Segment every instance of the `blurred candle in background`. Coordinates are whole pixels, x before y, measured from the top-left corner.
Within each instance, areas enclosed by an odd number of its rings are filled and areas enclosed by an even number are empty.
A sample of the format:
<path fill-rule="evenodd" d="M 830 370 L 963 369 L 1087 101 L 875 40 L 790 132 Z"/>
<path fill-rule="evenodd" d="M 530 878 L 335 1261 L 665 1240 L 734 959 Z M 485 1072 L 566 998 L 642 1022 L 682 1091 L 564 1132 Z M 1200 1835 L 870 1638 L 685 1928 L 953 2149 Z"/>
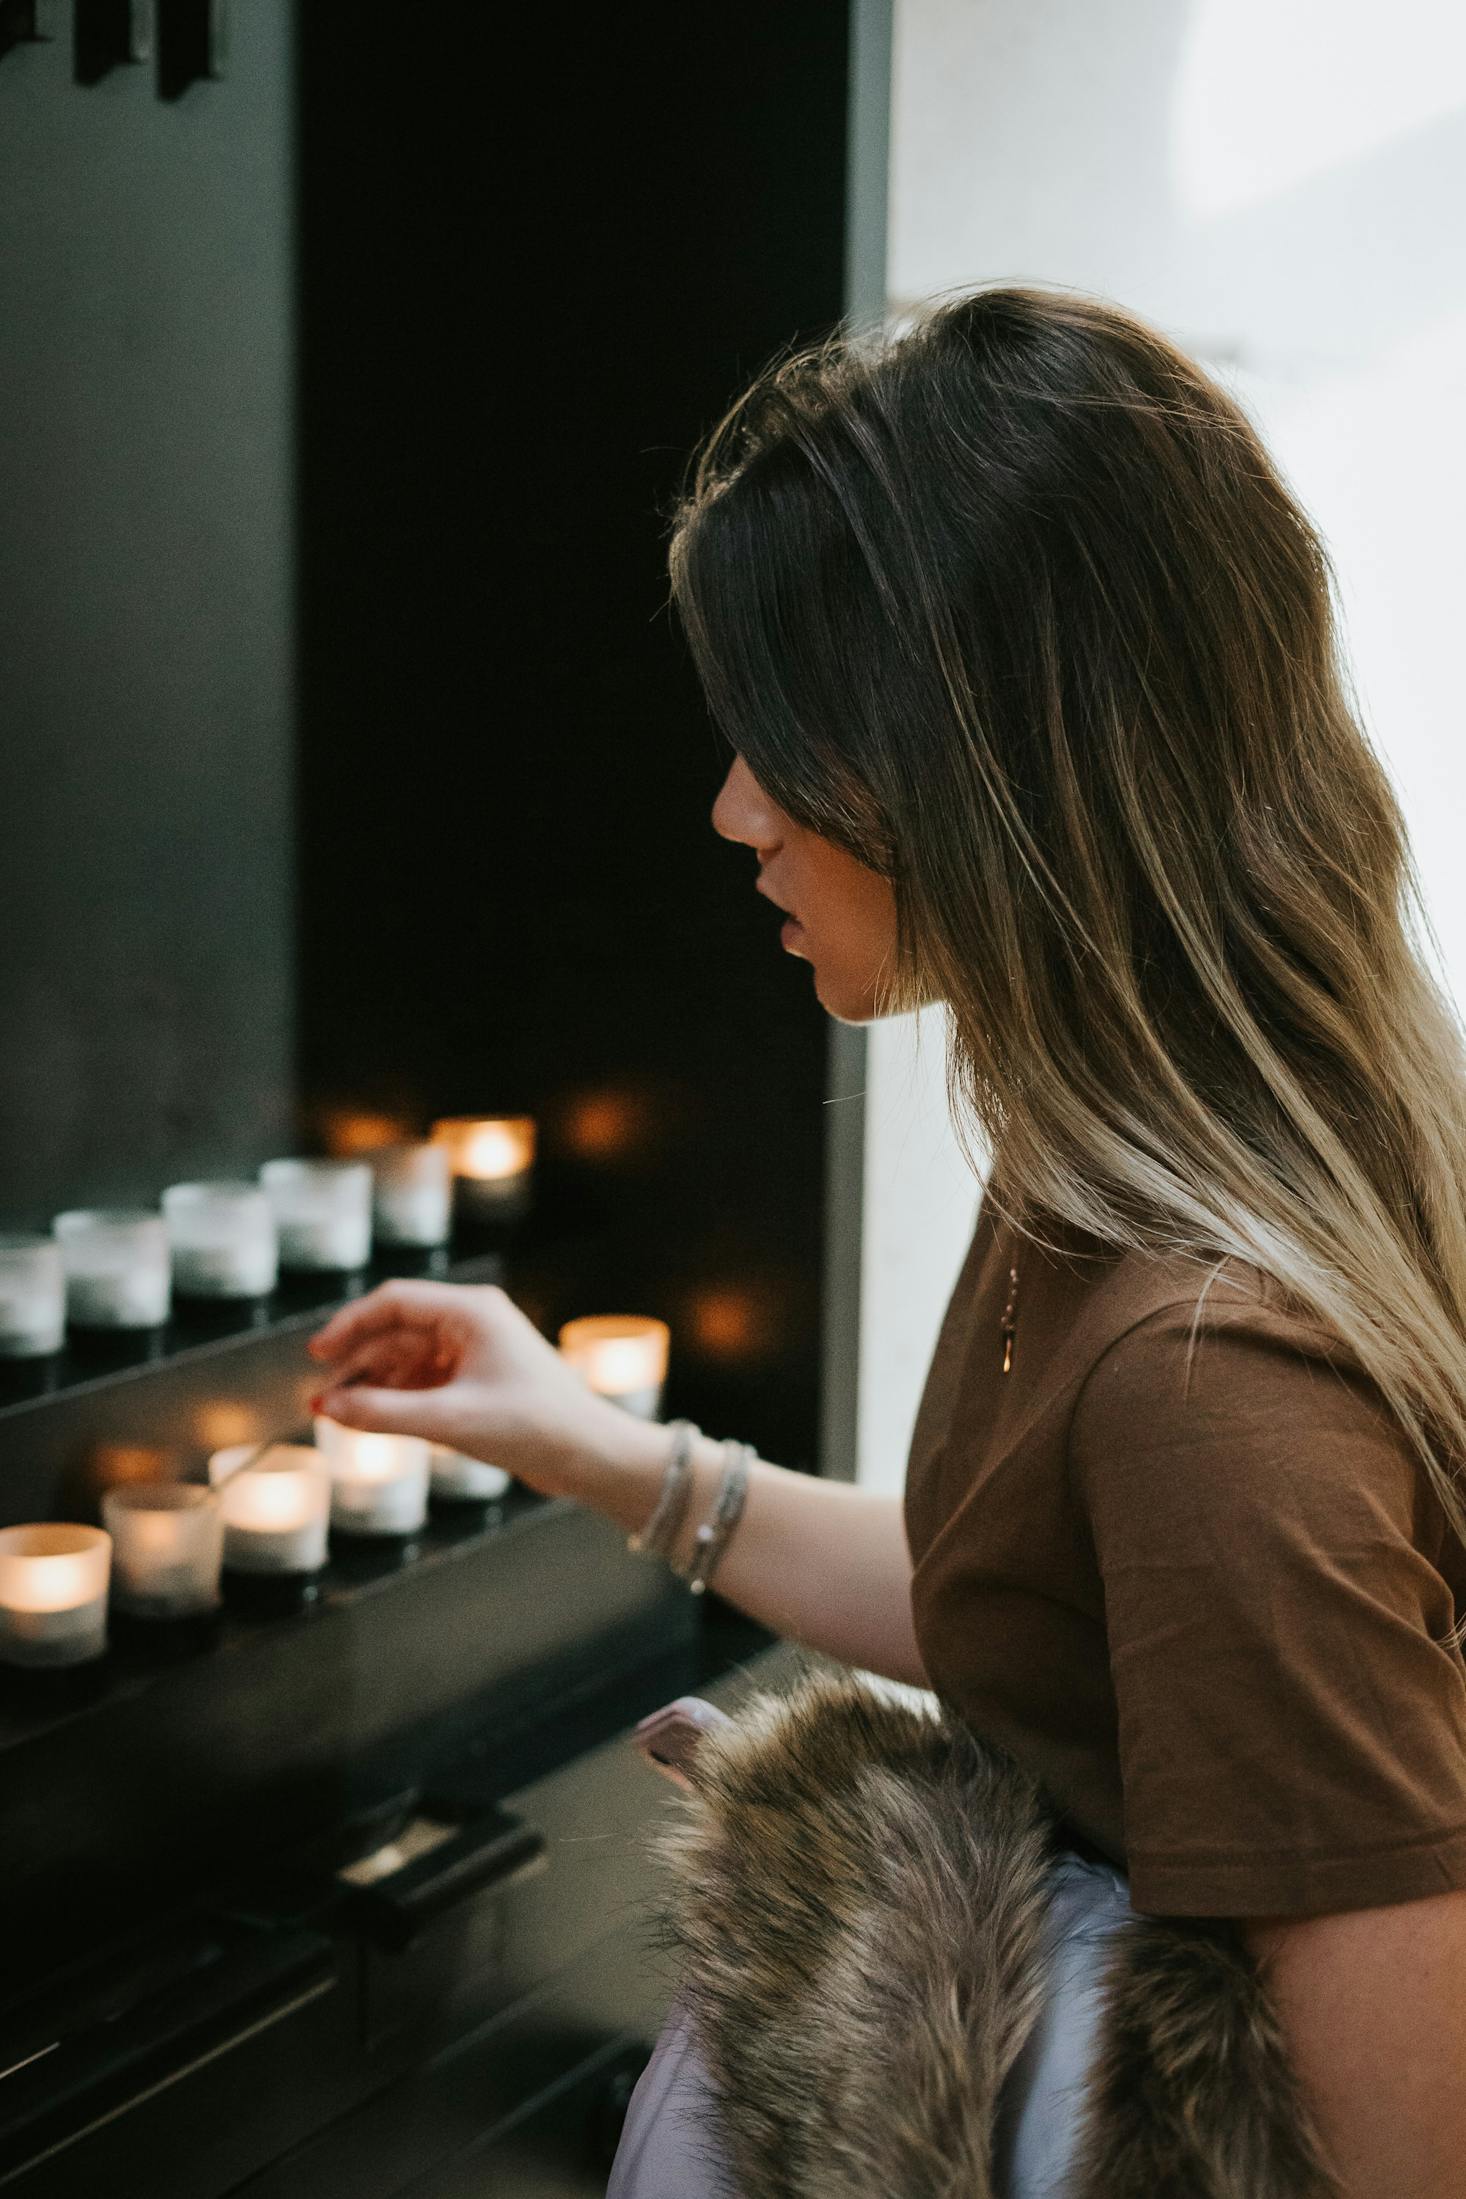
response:
<path fill-rule="evenodd" d="M 563 1324 L 558 1337 L 561 1353 L 576 1369 L 591 1389 L 644 1418 L 655 1419 L 659 1414 L 669 1355 L 670 1331 L 667 1323 L 650 1316 L 606 1315 L 581 1317 Z"/>
<path fill-rule="evenodd" d="M 274 1212 L 265 1190 L 248 1182 L 207 1181 L 176 1184 L 163 1191 L 162 1205 L 172 1247 L 175 1286 L 181 1295 L 214 1299 L 251 1299 L 266 1296 L 275 1288 L 278 1270 L 278 1240 Z"/>
<path fill-rule="evenodd" d="M 118 1610 L 142 1618 L 167 1619 L 191 1616 L 213 1609 L 218 1603 L 225 1523 L 216 1490 L 179 1482 L 125 1484 L 107 1490 L 102 1497 L 102 1518 L 113 1540 L 112 1602 Z"/>
<path fill-rule="evenodd" d="M 456 1183 L 457 1203 L 465 1219 L 482 1223 L 518 1219 L 529 1206 L 536 1146 L 536 1124 L 530 1116 L 495 1118 L 454 1117 L 441 1119 L 433 1125 L 433 1141 L 448 1150 Z"/>
<path fill-rule="evenodd" d="M 66 1309 L 65 1275 L 61 1251 L 54 1237 L 8 1232 L 0 1233 L 0 1359 L 18 1359 L 46 1356 L 59 1350 L 64 1340 Z"/>
<path fill-rule="evenodd" d="M 76 1327 L 103 1329 L 145 1329 L 161 1326 L 169 1317 L 171 1293 L 171 1254 L 167 1227 L 160 1213 L 130 1209 L 71 1210 L 56 1216 L 53 1227 L 65 1270 L 68 1320 Z"/>
<path fill-rule="evenodd" d="M 307 1445 L 274 1444 L 251 1465 L 245 1464 L 257 1447 L 245 1442 L 214 1452 L 209 1461 L 210 1482 L 218 1489 L 224 1528 L 223 1564 L 226 1570 L 254 1574 L 295 1574 L 315 1572 L 325 1563 L 331 1499 L 331 1481 L 322 1454 Z"/>
<path fill-rule="evenodd" d="M 508 1492 L 512 1478 L 505 1469 L 479 1460 L 435 1442 L 430 1446 L 431 1458 L 430 1494 L 440 1501 L 480 1503 L 499 1499 Z"/>
<path fill-rule="evenodd" d="M 373 1203 L 375 1234 L 381 1244 L 428 1249 L 446 1243 L 451 1233 L 453 1190 L 452 1156 L 445 1146 L 437 1142 L 395 1144 L 372 1151 L 369 1156 L 374 1178 Z"/>
<path fill-rule="evenodd" d="M 259 1178 L 272 1206 L 278 1231 L 280 1264 L 293 1271 L 355 1272 L 366 1266 L 370 1256 L 372 1223 L 372 1169 L 360 1160 L 278 1158 L 264 1163 Z"/>
<path fill-rule="evenodd" d="M 17 1526 L 0 1531 L 0 1662 L 37 1668 L 76 1665 L 101 1655 L 106 1648 L 106 1604 L 112 1544 L 105 1530 L 82 1525 L 49 1523 Z"/>
<path fill-rule="evenodd" d="M 421 1438 L 352 1430 L 322 1415 L 314 1423 L 317 1446 L 329 1470 L 331 1485 L 331 1526 L 350 1534 L 407 1535 L 422 1527 L 426 1519 L 430 1465 L 430 1445 Z"/>

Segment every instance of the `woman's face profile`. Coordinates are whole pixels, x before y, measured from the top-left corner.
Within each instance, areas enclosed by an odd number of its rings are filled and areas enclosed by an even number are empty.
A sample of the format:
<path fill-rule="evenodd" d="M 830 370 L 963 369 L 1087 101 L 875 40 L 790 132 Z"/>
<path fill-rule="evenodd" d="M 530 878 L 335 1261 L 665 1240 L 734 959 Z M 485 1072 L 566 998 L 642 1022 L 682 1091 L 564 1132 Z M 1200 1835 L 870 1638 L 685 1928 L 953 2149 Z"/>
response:
<path fill-rule="evenodd" d="M 816 994 L 828 1014 L 845 1023 L 863 1023 L 877 1018 L 879 980 L 894 970 L 896 941 L 895 898 L 890 882 L 827 839 L 791 819 L 761 787 L 741 755 L 736 755 L 711 811 L 712 827 L 724 838 L 751 846 L 759 859 L 759 889 L 793 917 L 799 927 L 784 934 L 785 949 L 811 963 Z"/>

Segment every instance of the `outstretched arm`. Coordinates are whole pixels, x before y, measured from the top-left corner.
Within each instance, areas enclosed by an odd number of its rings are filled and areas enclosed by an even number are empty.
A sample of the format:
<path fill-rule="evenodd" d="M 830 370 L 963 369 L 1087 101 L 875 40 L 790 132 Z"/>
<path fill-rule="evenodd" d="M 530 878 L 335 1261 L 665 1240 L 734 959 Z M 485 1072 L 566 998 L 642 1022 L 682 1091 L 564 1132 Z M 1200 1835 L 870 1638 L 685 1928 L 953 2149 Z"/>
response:
<path fill-rule="evenodd" d="M 351 1427 L 420 1435 L 498 1464 L 541 1493 L 569 1496 L 607 1515 L 628 1533 L 643 1526 L 654 1508 L 671 1444 L 670 1432 L 594 1395 L 502 1288 L 409 1281 L 389 1283 L 342 1308 L 310 1342 L 325 1384 L 316 1408 Z M 752 1470 L 744 1513 L 716 1573 L 716 1590 L 736 1606 L 794 1641 L 893 1679 L 925 1685 L 911 1617 L 911 1566 L 900 1501 L 758 1460 Z M 695 1444 L 691 1498 L 675 1559 L 687 1562 L 696 1526 L 711 1512 L 724 1457 L 718 1440 L 704 1436 Z"/>

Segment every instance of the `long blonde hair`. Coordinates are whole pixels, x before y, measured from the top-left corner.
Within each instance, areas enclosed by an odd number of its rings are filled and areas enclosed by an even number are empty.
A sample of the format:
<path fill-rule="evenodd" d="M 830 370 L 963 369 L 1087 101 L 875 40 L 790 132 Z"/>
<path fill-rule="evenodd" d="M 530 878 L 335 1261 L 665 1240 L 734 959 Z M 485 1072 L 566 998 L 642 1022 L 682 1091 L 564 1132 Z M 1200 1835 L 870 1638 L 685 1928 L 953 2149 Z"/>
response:
<path fill-rule="evenodd" d="M 703 441 L 670 517 L 671 590 L 715 720 L 782 808 L 893 881 L 899 944 L 881 1010 L 949 1003 L 948 1092 L 956 1132 L 974 1169 L 993 1147 L 1012 1218 L 1037 1234 L 1047 1214 L 1125 1248 L 1250 1264 L 1343 1343 L 1397 1416 L 1466 1546 L 1466 1069 L 1459 1026 L 1422 957 L 1423 918 L 1400 811 L 1360 725 L 1341 658 L 1328 556 L 1238 404 L 1160 333 L 1112 305 L 1066 292 L 992 286 L 939 303 L 895 341 L 847 329 L 772 361 Z"/>

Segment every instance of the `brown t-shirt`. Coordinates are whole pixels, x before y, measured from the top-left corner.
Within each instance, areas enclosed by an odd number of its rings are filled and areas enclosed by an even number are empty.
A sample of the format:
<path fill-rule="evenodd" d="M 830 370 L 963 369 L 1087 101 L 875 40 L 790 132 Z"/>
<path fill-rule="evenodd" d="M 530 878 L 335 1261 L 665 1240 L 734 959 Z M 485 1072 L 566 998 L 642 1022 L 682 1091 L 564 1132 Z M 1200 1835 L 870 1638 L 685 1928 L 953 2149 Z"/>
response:
<path fill-rule="evenodd" d="M 1154 1914 L 1247 1916 L 1364 1908 L 1466 1886 L 1466 1660 L 1441 1641 L 1466 1605 L 1466 1557 L 1427 1478 L 1373 1386 L 1321 1328 L 1285 1310 L 1277 1287 L 1250 1270 L 1230 1269 L 1208 1292 L 1188 1386 L 1187 1344 L 1206 1269 L 1184 1261 L 1123 1254 L 1071 1229 L 1050 1229 L 1057 1252 L 1015 1238 L 985 1203 L 942 1325 L 913 1434 L 905 1495 L 917 1639 L 932 1686 L 978 1731 L 1005 1747 L 1037 1777 L 1072 1827 L 1129 1872 L 1133 1906 Z M 1019 1269 L 1011 1372 L 1001 1374 L 1010 1264 Z"/>

